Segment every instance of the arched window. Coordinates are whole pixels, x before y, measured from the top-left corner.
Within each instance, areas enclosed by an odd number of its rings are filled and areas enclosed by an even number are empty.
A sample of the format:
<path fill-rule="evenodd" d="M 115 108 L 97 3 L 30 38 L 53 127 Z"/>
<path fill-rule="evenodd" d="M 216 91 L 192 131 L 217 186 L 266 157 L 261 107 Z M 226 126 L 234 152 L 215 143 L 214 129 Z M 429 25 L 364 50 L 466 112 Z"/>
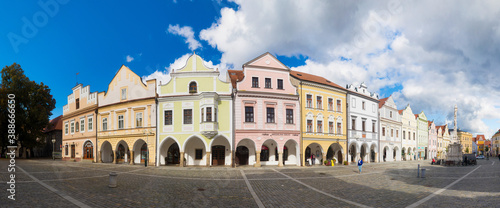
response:
<path fill-rule="evenodd" d="M 197 93 L 197 86 L 196 82 L 191 82 L 189 85 L 189 93 Z"/>

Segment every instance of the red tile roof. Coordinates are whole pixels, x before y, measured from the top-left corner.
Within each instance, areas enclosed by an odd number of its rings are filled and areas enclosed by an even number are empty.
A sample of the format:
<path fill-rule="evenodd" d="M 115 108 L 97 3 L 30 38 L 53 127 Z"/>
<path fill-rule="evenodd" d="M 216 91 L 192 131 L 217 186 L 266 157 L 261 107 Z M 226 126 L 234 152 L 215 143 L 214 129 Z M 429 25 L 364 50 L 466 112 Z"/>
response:
<path fill-rule="evenodd" d="M 476 140 L 486 140 L 484 135 L 477 135 L 476 138 Z"/>
<path fill-rule="evenodd" d="M 428 121 L 428 126 L 431 126 L 433 122 L 434 121 Z"/>
<path fill-rule="evenodd" d="M 414 114 L 416 119 L 417 117 L 418 119 L 418 114 Z"/>
<path fill-rule="evenodd" d="M 244 74 L 242 70 L 228 70 L 229 77 L 230 77 L 233 88 L 236 88 L 236 83 L 240 81 L 244 78 Z"/>
<path fill-rule="evenodd" d="M 484 144 L 490 146 L 491 144 L 491 140 L 486 140 Z"/>
<path fill-rule="evenodd" d="M 290 71 L 290 75 L 297 79 L 302 80 L 313 82 L 320 84 L 331 86 L 337 88 L 344 90 L 347 90 L 337 84 L 330 81 L 323 77 L 318 76 L 302 72 L 294 71 Z"/>
<path fill-rule="evenodd" d="M 389 97 L 385 98 L 378 100 L 380 101 L 379 104 L 379 108 L 381 108 L 385 103 L 388 99 Z"/>
<path fill-rule="evenodd" d="M 404 109 L 400 110 L 398 110 L 399 114 L 403 114 L 402 113 Z"/>
<path fill-rule="evenodd" d="M 51 120 L 50 120 L 48 125 L 44 130 L 45 133 L 56 130 L 62 130 L 62 115 L 61 115 L 57 117 Z"/>

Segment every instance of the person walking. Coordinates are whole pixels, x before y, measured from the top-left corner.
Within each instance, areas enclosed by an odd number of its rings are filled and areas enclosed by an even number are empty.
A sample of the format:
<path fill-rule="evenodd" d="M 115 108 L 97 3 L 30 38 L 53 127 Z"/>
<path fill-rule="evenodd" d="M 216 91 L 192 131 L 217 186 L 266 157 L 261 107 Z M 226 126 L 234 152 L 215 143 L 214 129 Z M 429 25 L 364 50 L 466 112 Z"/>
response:
<path fill-rule="evenodd" d="M 359 173 L 363 172 L 362 171 L 363 160 L 360 158 L 358 161 L 358 165 Z"/>
<path fill-rule="evenodd" d="M 312 165 L 315 165 L 315 155 L 313 154 L 311 155 Z"/>

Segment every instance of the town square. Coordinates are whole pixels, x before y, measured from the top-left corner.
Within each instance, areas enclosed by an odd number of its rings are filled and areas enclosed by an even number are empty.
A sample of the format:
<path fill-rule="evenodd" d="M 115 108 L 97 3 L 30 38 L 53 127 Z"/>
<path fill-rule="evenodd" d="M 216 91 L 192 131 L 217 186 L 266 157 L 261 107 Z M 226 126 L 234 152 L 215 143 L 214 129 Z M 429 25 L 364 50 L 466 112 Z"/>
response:
<path fill-rule="evenodd" d="M 500 160 L 493 158 L 489 160 L 480 160 L 477 165 L 452 167 L 433 165 L 428 161 L 394 162 L 366 165 L 360 175 L 355 165 L 327 167 L 323 166 L 299 168 L 295 167 L 274 167 L 208 168 L 146 167 L 139 165 L 95 163 L 78 163 L 47 160 L 18 160 L 16 175 L 16 201 L 2 199 L 2 207 L 182 207 L 496 207 L 500 202 Z M 117 187 L 108 188 L 110 172 L 117 172 Z M 426 168 L 425 178 L 417 178 L 417 168 L 419 164 L 421 168 Z M 0 159 L 0 169 L 6 170 L 7 160 Z M 2 171 L 0 180 L 4 184 L 7 179 L 5 171 Z M 6 198 L 7 193 L 3 192 L 1 198 Z"/>

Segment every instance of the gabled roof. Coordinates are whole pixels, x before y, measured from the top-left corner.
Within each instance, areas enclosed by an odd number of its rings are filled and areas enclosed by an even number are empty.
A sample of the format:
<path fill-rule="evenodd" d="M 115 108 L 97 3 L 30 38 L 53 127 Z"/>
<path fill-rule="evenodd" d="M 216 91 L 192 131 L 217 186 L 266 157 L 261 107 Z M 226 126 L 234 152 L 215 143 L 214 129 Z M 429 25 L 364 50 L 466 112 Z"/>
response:
<path fill-rule="evenodd" d="M 236 88 L 236 83 L 242 80 L 243 80 L 244 76 L 244 74 L 242 70 L 228 70 L 228 74 L 231 80 L 231 81 L 233 88 Z"/>
<path fill-rule="evenodd" d="M 330 86 L 336 88 L 344 90 L 346 90 L 346 89 L 338 85 L 339 84 L 334 83 L 327 79 L 323 77 L 318 76 L 302 72 L 294 71 L 290 71 L 290 75 L 295 78 L 300 80 L 313 82 L 316 83 Z"/>
<path fill-rule="evenodd" d="M 388 99 L 390 97 L 385 97 L 387 98 L 383 98 L 378 101 L 380 101 L 379 104 L 379 108 L 382 108 L 385 103 Z"/>
<path fill-rule="evenodd" d="M 481 134 L 480 136 L 479 133 L 476 137 L 476 140 L 486 140 L 484 135 Z"/>
<path fill-rule="evenodd" d="M 428 121 L 428 126 L 431 126 L 433 122 L 434 121 Z"/>
<path fill-rule="evenodd" d="M 45 129 L 44 127 L 44 131 L 45 133 L 56 130 L 62 130 L 62 115 L 59 116 L 49 121 L 49 123 Z"/>
<path fill-rule="evenodd" d="M 398 110 L 399 114 L 402 115 L 404 109 L 400 110 Z"/>
<path fill-rule="evenodd" d="M 416 119 L 417 117 L 418 119 L 418 114 L 414 114 Z"/>

